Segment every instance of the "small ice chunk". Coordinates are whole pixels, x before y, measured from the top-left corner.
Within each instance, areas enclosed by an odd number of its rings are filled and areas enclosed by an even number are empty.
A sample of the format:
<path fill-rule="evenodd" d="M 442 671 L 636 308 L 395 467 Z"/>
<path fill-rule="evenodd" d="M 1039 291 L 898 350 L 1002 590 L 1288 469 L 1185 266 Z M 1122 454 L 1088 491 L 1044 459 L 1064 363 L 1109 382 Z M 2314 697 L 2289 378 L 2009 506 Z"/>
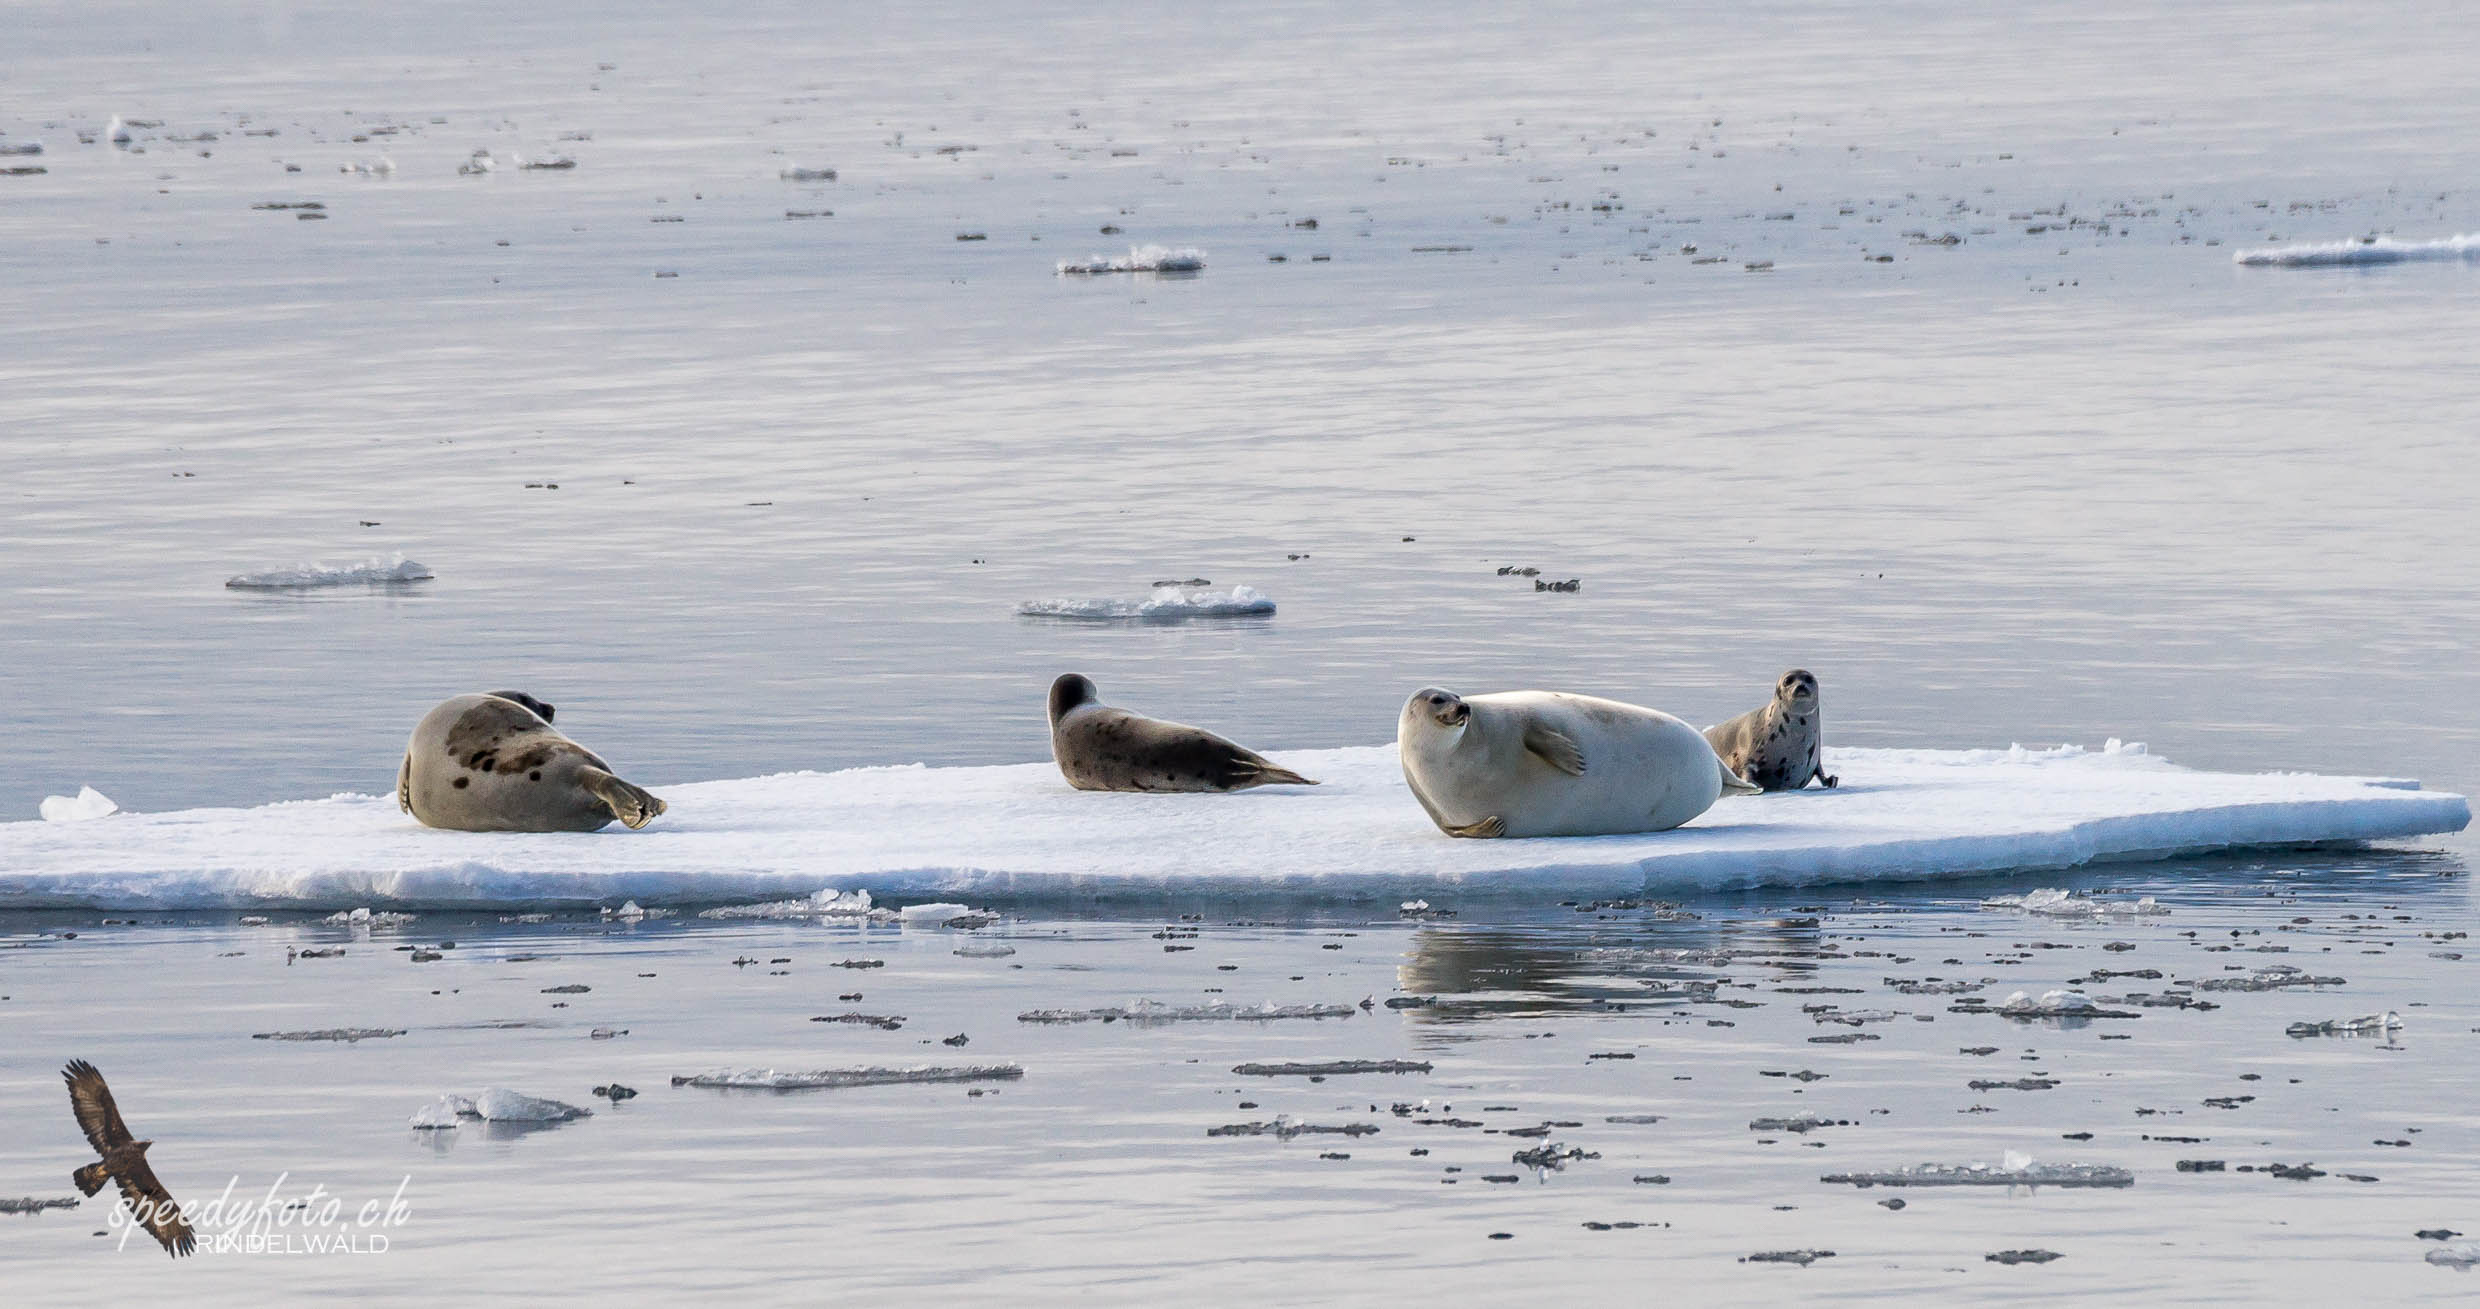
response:
<path fill-rule="evenodd" d="M 475 176 L 488 174 L 496 170 L 497 163 L 489 149 L 476 149 L 467 160 L 460 164 L 457 171 L 459 175 Z"/>
<path fill-rule="evenodd" d="M 1272 615 L 1276 610 L 1275 601 L 1251 586 L 1235 585 L 1229 591 L 1173 585 L 1156 587 L 1143 599 L 1094 598 L 1090 599 L 1060 598 L 1021 601 L 1015 610 L 1019 616 L 1106 622 L 1119 621 L 1174 622 L 1196 619 Z"/>
<path fill-rule="evenodd" d="M 2466 1242 L 2457 1242 L 2427 1251 L 2423 1256 L 2425 1261 L 2434 1265 L 2466 1269 L 2480 1264 L 2480 1243 Z"/>
<path fill-rule="evenodd" d="M 90 786 L 82 786 L 76 797 L 60 796 L 47 796 L 40 802 L 39 811 L 43 821 L 58 823 L 89 820 L 108 816 L 119 811 L 119 806 L 107 796 Z"/>
<path fill-rule="evenodd" d="M 650 909 L 640 906 L 634 899 L 626 901 L 617 908 L 605 907 L 600 910 L 601 916 L 607 919 L 626 922 L 635 922 L 672 916 L 673 910 L 661 908 Z"/>
<path fill-rule="evenodd" d="M 1017 953 L 1015 947 L 998 944 L 967 944 L 956 948 L 952 952 L 955 956 L 969 958 L 1002 958 L 1011 956 Z"/>
<path fill-rule="evenodd" d="M 969 905 L 951 902 L 932 902 L 904 906 L 898 911 L 900 919 L 909 926 L 935 925 L 975 913 Z"/>
<path fill-rule="evenodd" d="M 0 157 L 16 156 L 21 157 L 39 156 L 44 153 L 44 144 L 39 140 L 12 143 L 0 141 Z"/>
<path fill-rule="evenodd" d="M 527 1123 L 561 1122 L 590 1115 L 593 1111 L 554 1100 L 527 1095 L 507 1088 L 493 1087 L 484 1089 L 472 1102 L 479 1117 L 490 1122 Z"/>
<path fill-rule="evenodd" d="M 785 167 L 779 171 L 779 179 L 797 182 L 832 182 L 837 180 L 837 169 L 831 168 Z"/>
<path fill-rule="evenodd" d="M 890 1067 L 879 1066 L 783 1073 L 773 1069 L 714 1070 L 694 1075 L 672 1077 L 672 1085 L 728 1089 L 828 1089 L 903 1084 L 1021 1079 L 1025 1073 L 1021 1064 Z"/>
<path fill-rule="evenodd" d="M 2405 1022 L 2397 1012 L 2389 1010 L 2382 1013 L 2365 1015 L 2354 1018 L 2292 1023 L 2285 1031 L 2291 1037 L 2308 1037 L 2334 1035 L 2385 1035 L 2402 1028 Z"/>
<path fill-rule="evenodd" d="M 1193 273 L 1203 270 L 1205 259 L 1202 250 L 1192 247 L 1172 248 L 1154 244 L 1133 248 L 1124 256 L 1092 255 L 1083 260 L 1060 260 L 1056 266 L 1060 275 L 1089 275 L 1119 273 Z"/>
<path fill-rule="evenodd" d="M 1254 1136 L 1271 1136 L 1286 1140 L 1302 1135 L 1326 1134 L 1353 1137 L 1378 1133 L 1381 1129 L 1376 1125 L 1360 1123 L 1333 1125 L 1307 1123 L 1289 1114 L 1281 1114 L 1271 1121 L 1228 1124 L 1209 1128 L 1206 1134 L 1210 1137 Z"/>
<path fill-rule="evenodd" d="M 225 586 L 230 589 L 265 590 L 308 589 L 356 585 L 396 585 L 431 580 L 436 576 L 429 568 L 399 553 L 389 558 L 374 557 L 360 562 L 338 564 L 308 563 L 239 574 L 227 579 Z"/>
<path fill-rule="evenodd" d="M 119 115 L 115 114 L 108 121 L 104 139 L 114 144 L 127 144 L 134 140 L 134 135 L 129 127 Z"/>
<path fill-rule="evenodd" d="M 463 1119 L 480 1117 L 479 1111 L 473 1099 L 455 1094 L 443 1094 L 437 1100 L 417 1111 L 408 1122 L 415 1129 L 443 1129 L 457 1127 Z"/>
<path fill-rule="evenodd" d="M 1235 1074 L 1258 1076 L 1298 1076 L 1321 1077 L 1339 1075 L 1380 1073 L 1385 1074 L 1429 1073 L 1433 1064 L 1423 1061 L 1349 1059 L 1320 1062 L 1247 1063 L 1234 1066 L 1232 1070 Z"/>

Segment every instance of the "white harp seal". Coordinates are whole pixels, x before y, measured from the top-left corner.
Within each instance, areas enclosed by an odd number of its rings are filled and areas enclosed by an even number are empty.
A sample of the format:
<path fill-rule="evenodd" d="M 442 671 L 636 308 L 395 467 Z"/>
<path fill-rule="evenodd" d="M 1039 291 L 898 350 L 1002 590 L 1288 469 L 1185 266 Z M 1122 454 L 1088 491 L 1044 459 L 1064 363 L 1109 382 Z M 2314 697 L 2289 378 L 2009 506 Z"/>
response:
<path fill-rule="evenodd" d="M 1729 771 L 1695 727 L 1667 713 L 1621 702 L 1558 692 L 1520 691 L 1464 697 L 1436 687 L 1414 692 L 1399 717 L 1399 755 L 1408 785 L 1443 832 L 1464 837 L 1578 836 L 1649 832 L 1672 829 L 1701 815 L 1725 793 L 1752 793 L 1759 789 Z"/>

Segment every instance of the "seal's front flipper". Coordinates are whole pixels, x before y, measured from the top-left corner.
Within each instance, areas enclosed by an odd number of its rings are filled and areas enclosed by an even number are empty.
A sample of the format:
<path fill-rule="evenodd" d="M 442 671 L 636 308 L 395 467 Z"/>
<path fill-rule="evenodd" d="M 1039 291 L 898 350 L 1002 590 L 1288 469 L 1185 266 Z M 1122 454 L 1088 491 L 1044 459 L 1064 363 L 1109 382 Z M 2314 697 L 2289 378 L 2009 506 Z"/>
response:
<path fill-rule="evenodd" d="M 1817 778 L 1825 789 L 1833 789 L 1839 786 L 1839 776 L 1831 776 L 1820 773 Z"/>
<path fill-rule="evenodd" d="M 408 814 L 413 813 L 410 791 L 410 775 L 413 755 L 409 752 L 401 764 L 397 787 L 397 796 L 401 810 Z"/>
<path fill-rule="evenodd" d="M 1586 774 L 1586 761 L 1581 749 L 1572 738 L 1556 729 L 1535 723 L 1526 727 L 1523 741 L 1524 747 L 1556 768 L 1571 775 L 1580 776 Z"/>
<path fill-rule="evenodd" d="M 1504 835 L 1505 827 L 1501 818 L 1492 816 L 1473 823 L 1460 826 L 1442 826 L 1442 830 L 1451 836 L 1461 838 L 1496 838 Z"/>
<path fill-rule="evenodd" d="M 585 765 L 578 770 L 577 779 L 580 786 L 604 802 L 624 825 L 632 829 L 641 829 L 667 810 L 667 805 L 654 795 L 607 772 Z"/>

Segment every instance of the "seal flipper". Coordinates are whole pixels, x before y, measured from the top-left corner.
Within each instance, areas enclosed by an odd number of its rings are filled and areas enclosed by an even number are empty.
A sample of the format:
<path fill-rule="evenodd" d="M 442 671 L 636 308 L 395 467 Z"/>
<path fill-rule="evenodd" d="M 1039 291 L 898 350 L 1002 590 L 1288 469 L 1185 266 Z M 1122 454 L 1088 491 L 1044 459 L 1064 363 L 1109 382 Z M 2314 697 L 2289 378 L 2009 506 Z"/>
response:
<path fill-rule="evenodd" d="M 658 797 L 601 769 L 589 765 L 579 767 L 576 776 L 578 785 L 604 802 L 624 825 L 633 830 L 643 828 L 669 807 Z"/>
<path fill-rule="evenodd" d="M 409 751 L 401 765 L 397 786 L 397 797 L 402 811 L 408 814 L 412 814 L 410 773 L 413 760 Z"/>
<path fill-rule="evenodd" d="M 1723 794 L 1757 794 L 1762 792 L 1763 788 L 1741 777 L 1717 756 L 1716 763 L 1722 780 Z"/>
<path fill-rule="evenodd" d="M 1534 723 L 1526 727 L 1523 739 L 1524 748 L 1556 768 L 1573 776 L 1583 776 L 1586 772 L 1586 761 L 1582 751 L 1572 738 L 1556 729 Z"/>
<path fill-rule="evenodd" d="M 1252 753 L 1234 763 L 1228 771 L 1226 784 L 1229 789 L 1240 789 L 1262 785 L 1321 785 L 1317 780 L 1307 778 Z"/>
<path fill-rule="evenodd" d="M 1491 816 L 1470 824 L 1459 826 L 1442 826 L 1442 830 L 1452 837 L 1465 838 L 1496 838 L 1504 835 L 1505 827 L 1502 819 L 1497 816 Z"/>

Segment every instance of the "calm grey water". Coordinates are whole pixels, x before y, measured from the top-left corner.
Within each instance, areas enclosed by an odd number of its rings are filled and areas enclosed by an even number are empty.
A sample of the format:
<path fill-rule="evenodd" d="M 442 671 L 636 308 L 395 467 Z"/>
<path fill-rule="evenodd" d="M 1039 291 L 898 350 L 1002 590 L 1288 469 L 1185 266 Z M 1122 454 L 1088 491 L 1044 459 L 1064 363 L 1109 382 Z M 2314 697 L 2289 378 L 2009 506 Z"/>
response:
<path fill-rule="evenodd" d="M 2037 13 L 1928 3 L 1188 10 L 748 5 L 720 18 L 655 6 L 11 5 L 0 47 L 0 143 L 42 139 L 44 174 L 0 178 L 0 817 L 88 783 L 141 810 L 383 790 L 419 712 L 458 690 L 524 686 L 633 777 L 651 785 L 805 767 L 1040 758 L 1042 687 L 1074 666 L 1119 701 L 1281 748 L 1378 742 L 1411 687 L 1561 686 L 1713 719 L 1754 704 L 1783 666 L 1817 669 L 1843 742 L 1956 746 L 2133 738 L 2184 764 L 2391 774 L 2480 789 L 2471 340 L 2480 268 L 2235 269 L 2250 244 L 2474 231 L 2480 120 L 2454 6 L 2111 4 Z M 1252 1033 L 1047 1033 L 997 1043 L 1011 1012 L 1080 995 L 913 941 L 906 1030 L 877 1045 L 720 992 L 734 954 L 834 952 L 812 928 L 649 929 L 577 947 L 580 970 L 627 981 L 632 949 L 675 950 L 699 985 L 650 998 L 615 1071 L 571 1029 L 277 1049 L 245 1040 L 287 1005 L 412 1023 L 429 996 L 383 947 L 271 980 L 272 943 L 220 921 L 126 931 L 45 921 L 82 936 L 4 956 L 6 1193 L 53 1194 L 74 1155 L 54 1071 L 77 1052 L 104 1062 L 194 1176 L 293 1169 L 363 1192 L 418 1167 L 430 1205 L 376 1289 L 870 1291 L 983 1283 L 1031 1297 L 1154 1298 L 1191 1271 L 1216 1298 L 1460 1298 L 1484 1286 L 1683 1287 L 1706 1299 L 1967 1286 L 2176 1297 L 2443 1288 L 2409 1231 L 2480 1222 L 2445 1144 L 2470 1126 L 2445 1104 L 2472 1067 L 2450 962 L 2400 943 L 2312 1016 L 2421 1004 L 2400 1052 L 2282 1039 L 2293 997 L 2148 1015 L 2057 1090 L 2003 1100 L 2004 1141 L 1948 1101 L 1987 1058 L 1946 1055 L 1962 1016 L 1829 1053 L 1876 1078 L 1838 1116 L 1902 1104 L 1906 1120 L 1831 1133 L 1827 1152 L 1746 1142 L 1754 1064 L 1799 1066 L 1810 1021 L 1784 996 L 1726 1030 L 1598 1014 L 1557 1042 L 1644 1042 L 1624 1079 L 1494 1010 Z M 1433 1047 L 1482 1052 L 1431 1098 L 1676 1117 L 1547 1184 L 1450 1186 L 1394 1124 L 1321 1173 L 1314 1139 L 1206 1141 L 1233 1063 L 1288 1041 L 1353 1052 Z M 2275 931 L 2287 903 L 2466 931 L 2465 835 L 2415 854 L 2145 870 L 2145 887 L 2201 900 L 2133 931 L 2145 956 L 2200 969 L 2182 932 Z M 1334 999 L 1381 992 L 1462 948 L 1535 952 L 1522 994 L 1600 986 L 1572 918 L 1233 928 L 1258 967 L 1335 968 Z M 1899 1216 L 1806 1179 L 1809 1153 L 1893 1163 L 2020 1148 L 2078 1129 L 2142 1179 L 2129 1193 L 1943 1198 Z M 888 1054 L 967 1016 L 1029 1075 L 994 1099 L 938 1088 L 750 1099 L 670 1091 L 677 1065 Z M 2433 1121 L 2371 1184 L 2175 1175 L 2131 1112 L 2315 1071 L 2207 1151 L 2330 1163 Z M 396 1126 L 430 1093 L 500 1080 L 566 1099 L 606 1076 L 646 1078 L 648 1097 L 575 1128 L 433 1152 Z M 1022 621 L 1014 602 L 1194 576 L 1274 595 L 1271 621 L 1126 629 Z M 1153 923 L 1053 921 L 1042 969 L 1142 958 L 1104 991 L 1172 999 L 1208 951 L 1154 957 Z M 415 587 L 254 596 L 221 587 L 235 572 L 402 552 L 439 574 Z M 46 1293 L 92 1284 L 87 1212 L 1 1219 L 0 1266 L 25 1261 Z M 1826 920 L 1891 954 L 1983 916 L 1901 894 Z M 1053 262 L 1152 241 L 1207 251 L 1195 278 L 1059 278 Z M 316 1259 L 190 1275 L 222 1297 L 306 1284 Z M 1320 1120 L 1417 1090 L 1266 1099 Z M 2068 1259 L 2003 1271 L 1980 1256 L 2043 1233 Z M 1804 1271 L 1731 1261 L 1799 1244 L 1840 1250 Z M 127 149 L 78 142 L 114 115 L 153 121 Z M 1495 575 L 1511 563 L 1584 583 L 1572 596 Z M 2027 985 L 2126 959 L 2081 951 Z M 1674 1222 L 1661 1233 L 1579 1228 L 1623 1216 Z M 819 1007 L 844 978 L 776 987 Z M 1765 914 L 1729 903 L 1689 937 Z M 130 1252 L 113 1276 L 171 1276 Z"/>

